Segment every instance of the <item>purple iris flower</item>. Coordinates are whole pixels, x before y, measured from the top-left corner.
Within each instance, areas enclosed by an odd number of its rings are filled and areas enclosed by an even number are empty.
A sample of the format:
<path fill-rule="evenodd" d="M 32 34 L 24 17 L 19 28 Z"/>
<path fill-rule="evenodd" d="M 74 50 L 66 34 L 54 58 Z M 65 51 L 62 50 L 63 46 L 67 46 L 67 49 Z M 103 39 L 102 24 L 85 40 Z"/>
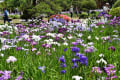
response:
<path fill-rule="evenodd" d="M 22 47 L 16 47 L 17 52 L 18 50 L 22 50 Z"/>
<path fill-rule="evenodd" d="M 104 70 L 107 74 L 106 80 L 110 80 L 116 78 L 118 77 L 116 76 L 115 75 L 116 70 L 113 69 L 116 67 L 111 64 L 107 65 L 109 66 L 103 68 Z"/>
<path fill-rule="evenodd" d="M 60 66 L 62 67 L 66 67 L 66 64 L 65 63 L 61 63 Z"/>
<path fill-rule="evenodd" d="M 105 24 L 105 23 L 100 22 L 96 24 L 97 26 Z"/>
<path fill-rule="evenodd" d="M 92 71 L 90 72 L 96 72 L 101 74 L 102 72 L 100 68 L 101 67 L 92 67 Z"/>
<path fill-rule="evenodd" d="M 44 47 L 48 44 L 43 44 L 40 46 Z"/>
<path fill-rule="evenodd" d="M 60 38 L 56 36 L 56 41 L 59 41 L 60 39 Z"/>
<path fill-rule="evenodd" d="M 115 51 L 115 47 L 113 46 L 109 47 L 108 50 L 110 50 Z"/>
<path fill-rule="evenodd" d="M 76 68 L 75 67 L 77 68 L 78 67 L 77 63 L 81 63 L 81 65 L 84 64 L 87 66 L 88 64 L 88 59 L 85 55 L 84 57 L 84 54 L 76 53 L 75 56 L 79 57 L 79 59 L 73 58 L 72 60 L 73 64 L 72 68 Z"/>
<path fill-rule="evenodd" d="M 42 44 L 42 47 L 49 48 L 51 48 L 51 44 Z"/>
<path fill-rule="evenodd" d="M 67 48 L 65 48 L 64 51 L 65 53 L 67 50 Z"/>
<path fill-rule="evenodd" d="M 75 20 L 71 19 L 71 22 L 74 23 L 74 21 Z"/>
<path fill-rule="evenodd" d="M 67 31 L 69 29 L 65 28 L 59 28 L 58 31 L 58 33 L 62 33 Z"/>
<path fill-rule="evenodd" d="M 20 33 L 20 36 L 22 36 L 26 33 Z"/>
<path fill-rule="evenodd" d="M 62 74 L 66 73 L 66 70 L 61 70 L 61 72 Z"/>
<path fill-rule="evenodd" d="M 23 78 L 20 74 L 20 76 L 19 76 L 14 80 L 21 80 Z"/>
<path fill-rule="evenodd" d="M 63 63 L 65 63 L 65 60 L 63 55 L 59 58 L 59 62 L 60 61 Z"/>
<path fill-rule="evenodd" d="M 22 70 L 20 73 L 21 77 L 23 74 Z"/>
<path fill-rule="evenodd" d="M 45 66 L 41 66 L 43 67 L 39 66 L 38 69 L 42 70 L 43 73 L 45 73 Z"/>
<path fill-rule="evenodd" d="M 79 51 L 80 53 L 80 49 L 77 47 L 71 47 L 72 52 L 78 53 Z"/>
<path fill-rule="evenodd" d="M 80 62 L 81 64 L 85 64 L 87 67 L 88 63 L 88 58 L 87 57 L 83 55 L 83 56 L 80 57 Z"/>
<path fill-rule="evenodd" d="M 79 58 L 83 56 L 85 54 L 77 53 L 74 55 L 79 57 Z"/>
<path fill-rule="evenodd" d="M 72 61 L 74 63 L 79 59 L 73 58 Z"/>
<path fill-rule="evenodd" d="M 77 68 L 78 67 L 77 63 L 73 63 L 72 69 L 73 68 Z"/>
<path fill-rule="evenodd" d="M 112 80 L 119 77 L 116 76 L 114 75 L 110 77 L 106 77 L 106 80 Z"/>
<path fill-rule="evenodd" d="M 77 22 L 80 22 L 80 19 L 78 19 Z"/>
<path fill-rule="evenodd" d="M 38 43 L 33 41 L 32 40 L 31 45 L 36 45 Z"/>
<path fill-rule="evenodd" d="M 79 45 L 77 44 L 79 43 L 75 42 L 70 43 L 74 46 Z"/>
<path fill-rule="evenodd" d="M 59 58 L 58 62 L 59 60 L 61 62 L 60 67 L 65 68 L 66 66 L 64 56 L 63 55 Z M 66 70 L 61 70 L 61 73 L 66 73 Z"/>

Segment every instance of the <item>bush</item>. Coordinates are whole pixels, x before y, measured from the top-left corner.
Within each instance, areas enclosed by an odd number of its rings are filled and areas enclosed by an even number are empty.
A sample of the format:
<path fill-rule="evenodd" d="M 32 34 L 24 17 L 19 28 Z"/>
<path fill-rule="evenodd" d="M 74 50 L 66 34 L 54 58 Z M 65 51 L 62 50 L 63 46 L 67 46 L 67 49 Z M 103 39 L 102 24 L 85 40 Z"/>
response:
<path fill-rule="evenodd" d="M 86 12 L 82 12 L 79 16 L 79 18 L 87 18 L 88 17 L 88 13 Z"/>
<path fill-rule="evenodd" d="M 31 8 L 27 8 L 23 11 L 23 15 L 21 15 L 22 20 L 23 19 L 26 19 L 26 21 L 31 18 L 32 18 L 34 13 L 33 13 Z"/>
<path fill-rule="evenodd" d="M 45 2 L 42 2 L 36 5 L 36 6 L 32 8 L 32 12 L 34 12 L 34 16 L 36 16 L 36 17 L 41 15 L 39 14 L 46 14 L 48 16 L 55 14 L 59 14 L 57 13 L 61 12 L 61 7 L 53 2 L 47 2 L 49 3 Z"/>
<path fill-rule="evenodd" d="M 100 13 L 101 12 L 93 11 L 88 15 L 92 18 L 95 18 L 93 17 L 97 18 L 97 17 Z"/>
<path fill-rule="evenodd" d="M 90 11 L 86 8 L 82 8 L 82 11 L 86 12 Z"/>
<path fill-rule="evenodd" d="M 120 16 L 120 7 L 116 7 L 118 8 L 112 8 L 109 13 L 111 15 L 114 17 L 115 16 Z"/>
<path fill-rule="evenodd" d="M 83 1 L 82 2 L 82 8 L 85 8 L 89 10 L 92 9 L 96 9 L 97 7 L 95 0 L 85 0 Z"/>
<path fill-rule="evenodd" d="M 52 11 L 49 5 L 44 2 L 42 2 L 40 3 L 33 8 L 32 11 L 34 12 L 34 16 L 36 16 L 36 17 L 41 15 L 39 14 L 44 14 L 42 13 L 47 14 L 54 14 L 54 11 Z"/>
<path fill-rule="evenodd" d="M 114 3 L 113 8 L 120 7 L 120 0 L 118 0 Z"/>

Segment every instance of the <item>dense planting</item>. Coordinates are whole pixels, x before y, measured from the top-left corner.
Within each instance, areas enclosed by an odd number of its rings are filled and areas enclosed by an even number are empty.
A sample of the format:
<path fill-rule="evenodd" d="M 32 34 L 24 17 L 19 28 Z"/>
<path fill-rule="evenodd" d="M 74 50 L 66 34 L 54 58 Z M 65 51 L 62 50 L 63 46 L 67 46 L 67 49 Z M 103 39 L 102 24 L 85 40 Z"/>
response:
<path fill-rule="evenodd" d="M 70 22 L 62 21 L 62 23 L 60 23 L 58 19 L 55 19 L 55 21 L 50 21 L 49 23 L 42 20 L 39 24 L 37 23 L 23 25 L 21 24 L 7 26 L 9 25 L 0 25 L 0 76 L 0 80 L 8 80 L 6 79 L 15 80 L 21 80 L 19 79 L 28 80 L 70 80 L 78 78 L 78 79 L 89 80 L 112 80 L 114 79 L 119 80 L 120 68 L 120 53 L 119 55 L 120 49 L 120 38 L 119 17 L 117 17 L 105 23 L 106 22 L 101 22 L 97 20 L 93 20 L 89 19 L 85 20 L 75 20 L 77 21 L 71 20 Z"/>

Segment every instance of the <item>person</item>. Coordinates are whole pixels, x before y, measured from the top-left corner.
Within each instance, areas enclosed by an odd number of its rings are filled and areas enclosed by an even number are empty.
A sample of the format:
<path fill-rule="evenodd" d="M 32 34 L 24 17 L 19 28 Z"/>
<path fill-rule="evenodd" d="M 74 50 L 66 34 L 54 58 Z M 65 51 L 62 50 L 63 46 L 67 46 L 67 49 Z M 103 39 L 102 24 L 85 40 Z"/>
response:
<path fill-rule="evenodd" d="M 9 24 L 10 23 L 8 15 L 9 15 L 7 10 L 8 9 L 4 8 L 4 24 L 5 24 L 7 20 Z"/>
<path fill-rule="evenodd" d="M 110 10 L 109 5 L 109 3 L 106 3 L 104 7 L 103 5 L 103 12 L 106 14 L 108 14 Z M 105 16 L 104 15 L 104 19 L 102 21 L 106 23 L 106 21 L 107 23 L 109 18 Z"/>
<path fill-rule="evenodd" d="M 19 13 L 18 12 L 18 8 L 15 9 L 15 14 Z"/>
<path fill-rule="evenodd" d="M 73 6 L 71 4 L 70 11 L 71 19 L 73 16 Z"/>
<path fill-rule="evenodd" d="M 77 6 L 76 9 L 76 11 L 75 12 L 77 18 L 79 13 Z"/>
<path fill-rule="evenodd" d="M 109 8 L 109 3 L 106 3 L 104 7 L 103 5 L 103 12 L 108 13 L 110 9 Z"/>

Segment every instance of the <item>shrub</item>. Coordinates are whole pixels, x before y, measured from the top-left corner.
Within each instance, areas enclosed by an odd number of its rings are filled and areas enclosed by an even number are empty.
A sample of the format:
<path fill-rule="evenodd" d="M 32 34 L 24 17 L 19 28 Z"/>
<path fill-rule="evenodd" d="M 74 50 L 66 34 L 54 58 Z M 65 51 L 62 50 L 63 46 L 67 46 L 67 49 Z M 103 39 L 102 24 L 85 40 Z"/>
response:
<path fill-rule="evenodd" d="M 89 10 L 92 9 L 96 9 L 97 6 L 95 0 L 85 0 L 83 1 L 82 2 L 82 8 L 85 8 Z"/>
<path fill-rule="evenodd" d="M 101 12 L 93 11 L 88 15 L 92 18 L 95 17 L 96 19 L 97 17 L 100 13 Z"/>
<path fill-rule="evenodd" d="M 45 14 L 49 16 L 53 14 L 56 14 L 61 11 L 61 7 L 60 6 L 55 4 L 56 3 L 50 2 L 46 4 L 45 2 L 42 2 L 40 3 L 34 7 L 33 7 L 32 11 L 33 11 L 35 16 L 38 17 L 36 16 L 40 16 L 40 14 Z"/>
<path fill-rule="evenodd" d="M 86 12 L 90 11 L 86 8 L 82 8 L 82 11 Z"/>
<path fill-rule="evenodd" d="M 120 7 L 120 0 L 118 0 L 114 3 L 113 8 Z"/>
<path fill-rule="evenodd" d="M 44 13 L 45 14 L 51 14 L 55 13 L 51 10 L 49 5 L 44 3 L 45 2 L 42 2 L 40 3 L 33 8 L 32 11 L 35 13 L 34 16 L 41 16 L 39 15 Z"/>
<path fill-rule="evenodd" d="M 87 18 L 88 17 L 88 13 L 86 12 L 82 12 L 79 16 L 79 18 Z"/>
<path fill-rule="evenodd" d="M 120 16 L 120 7 L 116 7 L 118 8 L 112 8 L 109 13 L 110 15 L 115 16 Z"/>
<path fill-rule="evenodd" d="M 35 13 L 33 13 L 31 8 L 27 8 L 23 11 L 23 15 L 21 15 L 21 18 L 24 19 L 28 20 L 29 19 L 33 17 L 32 15 Z"/>

